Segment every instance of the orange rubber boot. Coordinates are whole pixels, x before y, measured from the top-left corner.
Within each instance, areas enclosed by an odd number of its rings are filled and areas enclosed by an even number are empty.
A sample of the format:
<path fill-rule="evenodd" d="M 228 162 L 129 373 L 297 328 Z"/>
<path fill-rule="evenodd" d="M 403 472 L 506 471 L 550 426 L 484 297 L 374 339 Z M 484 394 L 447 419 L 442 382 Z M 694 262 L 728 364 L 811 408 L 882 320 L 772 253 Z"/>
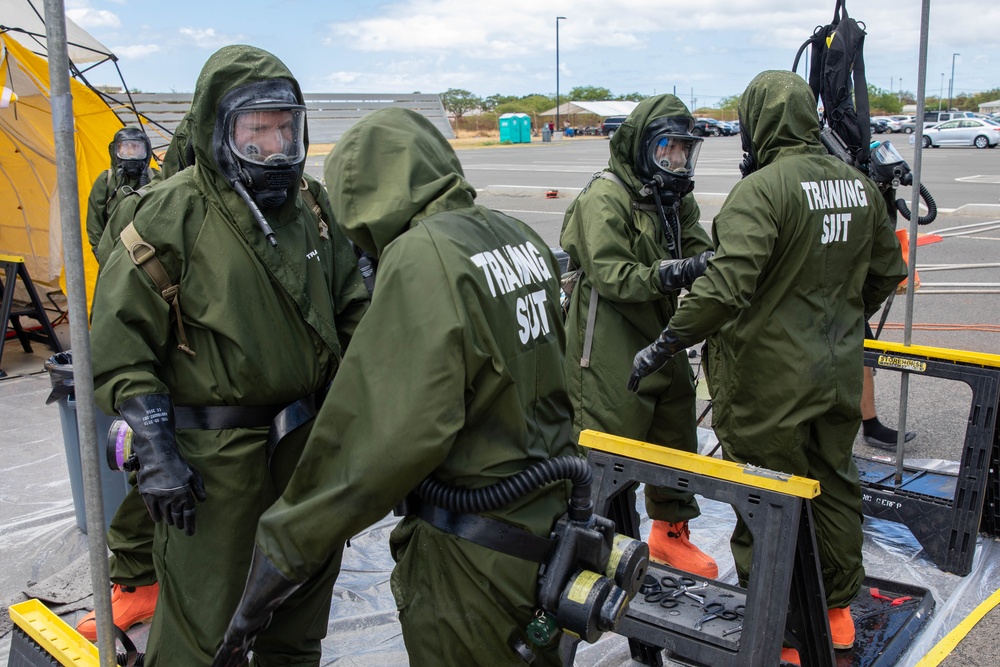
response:
<path fill-rule="evenodd" d="M 849 649 L 853 647 L 855 640 L 855 628 L 854 621 L 851 615 L 849 607 L 828 609 L 828 614 L 832 644 L 835 649 Z"/>
<path fill-rule="evenodd" d="M 126 631 L 135 624 L 148 622 L 152 619 L 155 609 L 158 593 L 158 582 L 149 586 L 127 587 L 115 583 L 112 590 L 111 602 L 113 615 L 113 623 L 119 628 Z M 76 629 L 84 638 L 92 642 L 97 639 L 95 611 L 91 611 L 81 619 Z"/>
<path fill-rule="evenodd" d="M 654 520 L 648 542 L 651 560 L 682 570 L 699 577 L 710 579 L 715 579 L 718 575 L 718 566 L 713 558 L 704 553 L 689 541 L 690 532 L 687 521 L 674 523 Z"/>
<path fill-rule="evenodd" d="M 796 665 L 800 665 L 800 660 L 798 651 L 795 648 L 782 648 L 780 660 L 785 663 Z"/>

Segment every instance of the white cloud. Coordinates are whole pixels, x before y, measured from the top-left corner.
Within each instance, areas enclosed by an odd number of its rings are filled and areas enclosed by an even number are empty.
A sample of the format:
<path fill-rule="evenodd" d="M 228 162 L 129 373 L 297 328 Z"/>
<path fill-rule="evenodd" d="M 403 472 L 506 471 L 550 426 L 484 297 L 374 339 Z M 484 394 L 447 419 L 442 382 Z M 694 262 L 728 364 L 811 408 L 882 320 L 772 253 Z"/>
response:
<path fill-rule="evenodd" d="M 230 35 L 219 33 L 213 28 L 201 29 L 183 27 L 179 29 L 179 33 L 198 48 L 214 50 L 227 45 L 243 42 L 246 39 L 239 35 Z"/>
<path fill-rule="evenodd" d="M 87 29 L 100 28 L 118 28 L 121 24 L 119 17 L 113 12 L 86 7 L 72 9 L 66 9 L 66 16 L 82 27 Z"/>
<path fill-rule="evenodd" d="M 156 55 L 161 51 L 160 46 L 156 44 L 138 44 L 136 45 L 129 45 L 115 46 L 111 49 L 117 56 L 135 60 L 141 59 Z"/>

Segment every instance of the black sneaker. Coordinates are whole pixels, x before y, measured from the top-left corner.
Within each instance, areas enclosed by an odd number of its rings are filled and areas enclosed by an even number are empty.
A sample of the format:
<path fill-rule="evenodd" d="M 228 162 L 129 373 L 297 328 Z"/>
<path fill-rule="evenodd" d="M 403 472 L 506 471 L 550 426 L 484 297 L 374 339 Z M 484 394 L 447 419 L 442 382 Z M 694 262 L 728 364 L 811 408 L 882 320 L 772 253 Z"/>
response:
<path fill-rule="evenodd" d="M 873 436 L 865 435 L 863 438 L 864 442 L 873 447 L 889 451 L 896 451 L 897 445 L 896 439 L 894 438 L 890 441 L 881 440 Z M 908 442 L 914 439 L 916 436 L 916 432 L 906 432 L 904 442 Z"/>

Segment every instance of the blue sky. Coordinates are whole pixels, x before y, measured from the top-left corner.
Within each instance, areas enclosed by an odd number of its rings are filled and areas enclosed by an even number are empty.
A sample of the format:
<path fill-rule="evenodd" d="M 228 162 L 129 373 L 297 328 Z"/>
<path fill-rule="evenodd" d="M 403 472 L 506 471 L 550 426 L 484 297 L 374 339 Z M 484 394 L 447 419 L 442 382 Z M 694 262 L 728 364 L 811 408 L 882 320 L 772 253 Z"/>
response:
<path fill-rule="evenodd" d="M 178 0 L 154 3 L 147 0 L 65 0 L 68 15 L 116 53 L 127 84 L 144 92 L 191 92 L 204 60 L 223 44 L 250 43 L 273 52 L 289 66 L 306 92 L 437 93 L 457 87 L 481 96 L 556 93 L 556 16 L 566 16 L 559 24 L 559 91 L 564 96 L 575 86 L 604 86 L 615 94 L 676 92 L 686 103 L 714 107 L 722 97 L 741 93 L 749 81 L 762 70 L 790 68 L 796 49 L 817 25 L 831 21 L 835 0 L 549 0 L 396 0 L 392 1 L 338 0 Z M 947 96 L 953 55 L 956 51 L 954 92 L 977 92 L 1000 86 L 1000 2 L 993 0 L 931 0 L 926 94 Z M 884 89 L 916 91 L 920 17 L 920 0 L 854 0 L 848 4 L 852 16 L 867 23 L 866 60 L 868 81 Z M 91 83 L 119 83 L 113 69 L 106 66 L 91 72 Z"/>

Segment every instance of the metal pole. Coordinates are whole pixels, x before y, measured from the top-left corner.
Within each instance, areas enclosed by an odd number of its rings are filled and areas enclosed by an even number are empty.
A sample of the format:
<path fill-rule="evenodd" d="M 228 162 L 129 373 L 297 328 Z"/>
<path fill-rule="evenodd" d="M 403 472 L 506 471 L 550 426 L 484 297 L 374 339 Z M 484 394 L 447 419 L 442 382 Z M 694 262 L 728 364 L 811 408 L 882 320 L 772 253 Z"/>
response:
<path fill-rule="evenodd" d="M 559 70 L 559 20 L 566 20 L 566 17 L 558 16 L 556 18 L 556 126 L 553 132 L 562 132 L 562 127 L 560 123 L 560 111 Z"/>
<path fill-rule="evenodd" d="M 949 82 L 949 103 L 946 111 L 951 111 L 952 107 L 953 85 L 954 81 L 955 63 L 955 58 L 961 54 L 959 53 L 953 53 L 952 63 L 951 78 Z"/>
<path fill-rule="evenodd" d="M 914 297 L 914 290 L 920 194 L 919 190 L 921 175 L 923 131 L 923 122 L 925 107 L 925 93 L 930 4 L 930 0 L 922 0 L 920 38 L 918 63 L 917 100 L 915 128 L 914 163 L 912 168 L 913 178 L 910 221 L 908 231 L 909 241 L 908 264 L 908 276 L 905 299 L 904 345 L 911 346 Z M 899 414 L 896 453 L 896 467 L 894 482 L 897 487 L 902 484 L 904 450 L 908 396 L 909 373 L 903 371 L 901 379 Z"/>
<path fill-rule="evenodd" d="M 941 76 L 941 83 L 939 95 L 939 100 L 938 111 L 941 111 L 943 100 L 943 94 L 944 74 L 942 71 Z"/>
<path fill-rule="evenodd" d="M 70 82 L 64 5 L 62 0 L 44 0 L 50 83 L 50 100 L 52 113 L 62 240 L 67 288 L 78 431 L 80 440 L 89 553 L 101 667 L 113 667 L 116 662 L 109 583 L 109 577 L 99 458 L 96 439 L 95 409 L 83 261 L 81 223 L 74 137 L 74 120 Z"/>

